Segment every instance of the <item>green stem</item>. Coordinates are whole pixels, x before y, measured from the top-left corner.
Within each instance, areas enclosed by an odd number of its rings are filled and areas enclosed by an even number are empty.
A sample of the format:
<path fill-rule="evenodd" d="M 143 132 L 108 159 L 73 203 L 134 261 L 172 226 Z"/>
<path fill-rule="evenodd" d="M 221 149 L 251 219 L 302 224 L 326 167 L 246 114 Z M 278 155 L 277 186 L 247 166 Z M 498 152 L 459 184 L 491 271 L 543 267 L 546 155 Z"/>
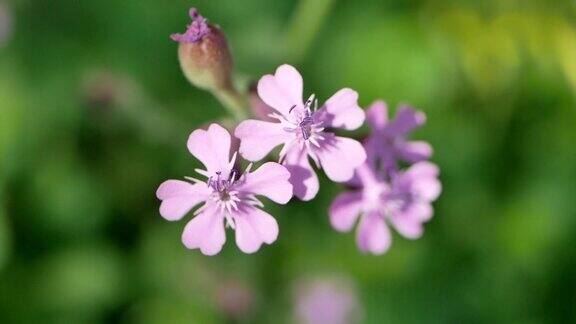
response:
<path fill-rule="evenodd" d="M 212 93 L 232 115 L 237 121 L 241 121 L 247 117 L 247 113 L 246 108 L 248 107 L 248 103 L 247 99 L 243 96 L 232 86 L 224 89 L 215 90 Z"/>
<path fill-rule="evenodd" d="M 335 0 L 301 0 L 298 5 L 289 25 L 286 33 L 285 50 L 287 57 L 290 61 L 299 61 L 304 58 L 321 27 L 328 15 Z"/>

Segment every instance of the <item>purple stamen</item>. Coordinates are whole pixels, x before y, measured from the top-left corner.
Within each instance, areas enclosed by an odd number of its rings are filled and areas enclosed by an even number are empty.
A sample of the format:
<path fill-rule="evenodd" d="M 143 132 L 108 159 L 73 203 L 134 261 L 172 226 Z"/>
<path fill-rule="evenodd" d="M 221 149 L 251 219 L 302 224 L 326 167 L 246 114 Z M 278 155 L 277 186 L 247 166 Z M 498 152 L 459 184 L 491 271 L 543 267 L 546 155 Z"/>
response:
<path fill-rule="evenodd" d="M 304 110 L 304 115 L 301 121 L 299 122 L 298 127 L 304 140 L 308 140 L 311 136 L 312 128 L 315 122 L 312 115 L 311 106 L 313 102 L 314 95 L 311 95 L 306 101 L 303 108 Z M 294 105 L 288 110 L 290 114 L 298 105 Z M 291 131 L 293 130 L 288 130 Z"/>
<path fill-rule="evenodd" d="M 200 14 L 196 8 L 190 8 L 189 14 L 192 20 L 192 24 L 188 25 L 186 32 L 182 34 L 172 34 L 171 39 L 178 42 L 191 43 L 195 43 L 201 41 L 203 37 L 210 33 L 210 29 L 206 19 Z"/>
<path fill-rule="evenodd" d="M 232 171 L 228 179 L 221 179 L 221 171 L 216 172 L 216 180 L 214 177 L 210 177 L 207 182 L 207 185 L 220 195 L 220 199 L 225 200 L 229 199 L 229 195 L 228 192 L 236 180 L 236 174 L 237 176 L 236 170 L 232 170 Z"/>
<path fill-rule="evenodd" d="M 301 130 L 303 138 L 306 140 L 310 137 L 311 133 L 311 126 L 312 126 L 314 122 L 312 117 L 308 112 L 307 114 L 299 124 L 299 126 Z"/>

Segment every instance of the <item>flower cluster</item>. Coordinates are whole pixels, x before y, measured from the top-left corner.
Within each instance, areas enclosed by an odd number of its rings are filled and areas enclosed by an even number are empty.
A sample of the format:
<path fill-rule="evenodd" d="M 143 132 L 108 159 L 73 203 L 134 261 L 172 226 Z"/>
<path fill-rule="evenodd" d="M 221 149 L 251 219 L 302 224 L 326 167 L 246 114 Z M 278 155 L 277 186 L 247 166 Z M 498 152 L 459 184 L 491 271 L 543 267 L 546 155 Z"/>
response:
<path fill-rule="evenodd" d="M 336 230 L 344 232 L 351 230 L 360 217 L 357 232 L 357 244 L 360 250 L 376 254 L 381 254 L 387 251 L 391 243 L 391 235 L 387 224 L 391 225 L 403 236 L 410 239 L 419 238 L 423 232 L 423 224 L 432 217 L 433 211 L 431 204 L 440 194 L 441 186 L 438 176 L 439 170 L 437 166 L 427 161 L 433 151 L 427 142 L 407 141 L 405 136 L 412 130 L 422 125 L 425 121 L 425 115 L 407 106 L 400 107 L 395 119 L 389 121 L 386 104 L 378 100 L 367 110 L 368 122 L 372 131 L 364 143 L 368 157 L 363 165 L 356 169 L 354 179 L 349 183 L 353 190 L 341 193 L 333 202 L 329 211 L 331 224 Z M 400 168 L 402 162 L 410 166 L 404 169 Z"/>
<path fill-rule="evenodd" d="M 440 190 L 437 167 L 426 161 L 433 151 L 427 143 L 406 140 L 407 133 L 425 122 L 425 115 L 408 107 L 400 107 L 395 119 L 388 122 L 386 108 L 383 102 L 374 103 L 366 112 L 358 105 L 358 92 L 348 88 L 340 89 L 320 106 L 313 93 L 304 100 L 304 85 L 302 76 L 294 67 L 286 64 L 277 68 L 274 74 L 265 75 L 259 81 L 256 88 L 258 99 L 250 101 L 257 106 L 259 119 L 239 120 L 233 133 L 240 142 L 238 152 L 231 152 L 232 136 L 219 124 L 211 124 L 207 130 L 198 129 L 191 134 L 188 141 L 188 149 L 205 167 L 195 171 L 206 180 L 188 177 L 184 180 L 167 180 L 157 189 L 157 197 L 161 200 L 160 215 L 170 221 L 179 220 L 195 208 L 194 216 L 185 227 L 181 240 L 187 248 L 200 250 L 203 254 L 212 255 L 220 252 L 226 239 L 225 226 L 235 230 L 236 245 L 245 253 L 254 253 L 265 243 L 270 244 L 276 240 L 279 232 L 277 221 L 262 209 L 264 205 L 257 197 L 262 196 L 280 204 L 285 204 L 294 196 L 304 201 L 312 200 L 319 192 L 319 182 L 316 170 L 323 170 L 329 180 L 354 186 L 356 190 L 340 194 L 329 209 L 332 226 L 341 232 L 350 230 L 360 215 L 358 243 L 360 250 L 378 254 L 386 251 L 390 243 L 390 234 L 386 224 L 390 223 L 403 235 L 409 238 L 419 237 L 422 233 L 422 223 L 430 219 L 432 212 L 430 203 L 438 197 Z M 193 8 L 189 13 L 193 21 L 184 34 L 176 34 L 171 37 L 180 43 L 181 55 L 184 44 L 197 44 L 192 50 L 202 51 L 209 40 L 212 34 L 220 31 L 212 26 Z M 215 64 L 208 70 L 212 76 L 229 69 L 219 70 L 210 53 L 219 53 L 218 48 L 201 56 L 180 55 L 182 67 L 192 84 L 202 84 L 206 65 L 197 63 L 209 61 Z M 360 128 L 366 119 L 373 131 L 363 144 L 354 139 L 337 135 L 333 132 L 339 129 L 348 131 Z M 244 172 L 238 172 L 238 155 L 250 162 Z M 252 172 L 253 163 L 269 158 L 277 162 L 266 162 Z M 230 91 L 231 88 L 212 87 L 212 91 Z M 271 158 L 271 151 L 281 146 L 279 152 Z M 408 169 L 401 169 L 402 163 L 412 164 Z M 226 74 L 222 78 L 227 80 L 231 77 Z"/>

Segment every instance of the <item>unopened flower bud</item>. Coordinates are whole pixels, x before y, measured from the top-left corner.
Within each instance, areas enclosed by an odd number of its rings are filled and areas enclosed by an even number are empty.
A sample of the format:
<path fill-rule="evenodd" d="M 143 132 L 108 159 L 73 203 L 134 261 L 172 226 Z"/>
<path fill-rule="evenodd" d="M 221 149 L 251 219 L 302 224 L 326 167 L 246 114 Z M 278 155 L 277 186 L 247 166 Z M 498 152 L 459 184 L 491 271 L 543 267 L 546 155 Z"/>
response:
<path fill-rule="evenodd" d="M 172 39 L 180 43 L 178 53 L 181 67 L 187 79 L 194 85 L 200 88 L 212 91 L 217 91 L 221 89 L 229 89 L 231 86 L 231 75 L 233 67 L 232 59 L 224 33 L 216 26 L 209 24 L 205 18 L 199 14 L 195 8 L 191 8 L 189 12 L 192 22 L 183 34 L 175 34 L 171 35 Z"/>

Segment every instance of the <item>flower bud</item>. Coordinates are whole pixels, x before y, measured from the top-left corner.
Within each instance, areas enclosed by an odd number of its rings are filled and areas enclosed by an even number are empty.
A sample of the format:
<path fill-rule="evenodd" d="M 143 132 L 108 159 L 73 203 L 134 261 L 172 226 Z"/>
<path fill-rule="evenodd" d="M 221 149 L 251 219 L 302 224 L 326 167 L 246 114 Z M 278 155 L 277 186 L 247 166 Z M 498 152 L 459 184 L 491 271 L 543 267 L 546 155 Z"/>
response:
<path fill-rule="evenodd" d="M 189 12 L 192 22 L 183 34 L 175 34 L 171 35 L 172 39 L 180 43 L 178 52 L 180 64 L 183 72 L 186 77 L 193 85 L 206 90 L 215 91 L 231 88 L 231 75 L 233 68 L 233 64 L 232 59 L 224 33 L 216 26 L 209 24 L 205 18 L 199 14 L 195 8 L 191 8 Z"/>
<path fill-rule="evenodd" d="M 0 2 L 0 49 L 6 44 L 10 37 L 12 33 L 13 21 L 11 12 L 9 7 Z"/>

